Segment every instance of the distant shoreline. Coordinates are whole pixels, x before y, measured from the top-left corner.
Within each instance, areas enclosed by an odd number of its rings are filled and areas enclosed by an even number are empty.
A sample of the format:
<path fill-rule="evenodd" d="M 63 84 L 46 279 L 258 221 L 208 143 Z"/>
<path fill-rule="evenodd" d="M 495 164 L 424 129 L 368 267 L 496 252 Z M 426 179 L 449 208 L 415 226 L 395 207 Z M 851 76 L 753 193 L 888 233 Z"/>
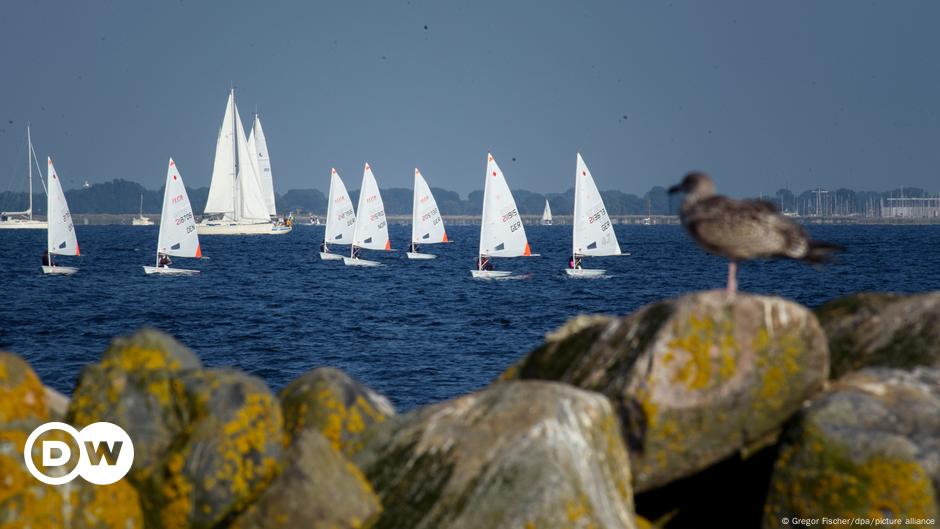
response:
<path fill-rule="evenodd" d="M 850 225 L 931 225 L 940 224 L 940 218 L 894 218 L 837 216 L 827 217 L 791 217 L 796 221 L 803 224 Z M 72 214 L 76 225 L 130 225 L 137 214 Z M 469 215 L 443 215 L 444 222 L 451 225 L 480 225 L 480 216 Z M 612 223 L 622 225 L 643 225 L 647 215 L 610 215 Z M 653 215 L 649 217 L 652 225 L 679 225 L 678 217 L 674 215 Z M 387 215 L 390 224 L 407 225 L 412 221 L 410 215 Z M 553 225 L 571 225 L 571 215 L 556 215 L 553 219 Z M 526 225 L 539 225 L 541 221 L 540 215 L 522 215 L 523 220 Z M 159 224 L 160 214 L 145 214 L 144 216 L 153 220 L 155 229 Z M 308 225 L 308 217 L 297 217 L 297 225 Z M 35 218 L 43 220 L 44 216 Z M 320 216 L 321 223 L 325 220 Z"/>

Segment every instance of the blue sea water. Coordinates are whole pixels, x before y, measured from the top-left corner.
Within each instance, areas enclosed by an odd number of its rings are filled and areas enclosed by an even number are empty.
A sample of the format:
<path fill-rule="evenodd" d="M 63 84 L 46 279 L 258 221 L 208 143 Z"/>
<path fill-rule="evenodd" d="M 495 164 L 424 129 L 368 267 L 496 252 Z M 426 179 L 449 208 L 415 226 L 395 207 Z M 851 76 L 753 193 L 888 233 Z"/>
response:
<path fill-rule="evenodd" d="M 145 277 L 141 265 L 153 265 L 157 227 L 76 226 L 83 256 L 59 261 L 82 269 L 73 277 L 43 276 L 39 260 L 45 244 L 45 231 L 0 230 L 0 349 L 16 352 L 28 360 L 46 384 L 70 394 L 83 365 L 97 361 L 111 338 L 147 325 L 167 331 L 197 352 L 207 367 L 234 366 L 263 378 L 276 390 L 298 375 L 318 366 L 336 366 L 391 398 L 400 410 L 449 398 L 486 386 L 508 366 L 542 342 L 543 335 L 577 313 L 626 314 L 650 302 L 694 290 L 723 287 L 727 263 L 696 248 L 678 226 L 616 226 L 616 233 L 627 256 L 585 260 L 586 267 L 607 269 L 612 277 L 596 280 L 568 279 L 561 270 L 567 264 L 571 234 L 569 226 L 526 226 L 531 246 L 541 257 L 496 260 L 497 268 L 532 273 L 528 280 L 482 281 L 470 279 L 477 249 L 479 227 L 451 226 L 447 233 L 453 244 L 423 247 L 440 258 L 430 261 L 409 261 L 402 252 L 364 252 L 388 266 L 376 269 L 349 268 L 338 262 L 321 262 L 316 254 L 324 227 L 298 226 L 290 235 L 271 237 L 202 237 L 203 261 L 179 259 L 174 264 L 203 271 L 196 277 Z M 822 271 L 800 263 L 777 261 L 745 263 L 738 269 L 741 290 L 779 295 L 813 306 L 844 294 L 867 290 L 913 292 L 940 289 L 940 226 L 811 226 L 813 237 L 845 245 L 849 250 Z M 390 227 L 393 246 L 405 249 L 411 227 L 394 225 Z"/>

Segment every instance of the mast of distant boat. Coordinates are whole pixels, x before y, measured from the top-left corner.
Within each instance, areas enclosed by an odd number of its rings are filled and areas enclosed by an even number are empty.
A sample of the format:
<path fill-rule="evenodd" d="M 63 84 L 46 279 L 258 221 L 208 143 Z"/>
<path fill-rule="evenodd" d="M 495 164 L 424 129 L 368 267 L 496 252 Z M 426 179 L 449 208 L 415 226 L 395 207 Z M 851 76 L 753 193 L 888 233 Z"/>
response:
<path fill-rule="evenodd" d="M 233 217 L 237 223 L 239 219 L 238 182 L 239 175 L 238 166 L 238 162 L 237 125 L 238 116 L 236 112 L 236 107 L 234 91 L 234 87 L 230 88 L 232 104 L 232 117 L 233 115 L 232 126 L 233 176 Z"/>
<path fill-rule="evenodd" d="M 32 184 L 32 150 L 30 124 L 27 124 L 28 151 L 27 156 L 28 157 L 27 164 L 29 168 L 28 175 L 28 191 L 29 195 L 28 198 L 29 202 L 28 209 L 28 220 L 32 220 L 33 197 Z"/>

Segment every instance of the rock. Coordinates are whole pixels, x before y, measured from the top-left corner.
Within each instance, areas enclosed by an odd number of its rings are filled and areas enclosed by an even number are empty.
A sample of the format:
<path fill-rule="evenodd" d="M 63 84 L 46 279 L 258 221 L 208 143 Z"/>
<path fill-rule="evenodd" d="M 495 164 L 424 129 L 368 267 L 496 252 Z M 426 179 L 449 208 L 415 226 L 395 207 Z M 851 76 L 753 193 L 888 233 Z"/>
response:
<path fill-rule="evenodd" d="M 43 422 L 47 422 L 50 416 L 46 400 L 44 387 L 27 362 L 12 353 L 0 351 L 0 428 L 9 429 L 28 428 L 27 433 Z"/>
<path fill-rule="evenodd" d="M 380 497 L 385 510 L 371 529 L 462 529 L 557 528 L 634 529 L 634 521 L 629 458 L 619 433 L 619 423 L 606 397 L 561 384 L 542 382 L 510 382 L 495 385 L 483 391 L 389 419 L 365 432 L 363 448 L 353 459 L 362 469 Z"/>
<path fill-rule="evenodd" d="M 291 438 L 308 429 L 318 430 L 332 443 L 335 448 L 348 454 L 354 454 L 360 447 L 359 436 L 369 426 L 396 414 L 389 400 L 356 381 L 338 369 L 325 367 L 312 370 L 297 378 L 284 388 L 279 395 L 282 405 L 286 431 Z"/>
<path fill-rule="evenodd" d="M 693 294 L 648 305 L 626 318 L 573 324 L 573 331 L 556 334 L 504 374 L 503 379 L 543 379 L 560 381 L 608 395 L 618 409 L 630 451 L 636 491 L 645 491 L 691 475 L 732 454 L 767 442 L 806 399 L 818 391 L 828 376 L 827 342 L 814 315 L 802 306 L 779 298 L 740 294 L 730 298 L 723 290 Z"/>
<path fill-rule="evenodd" d="M 257 501 L 229 529 L 291 529 L 295 528 L 316 529 L 321 528 L 350 529 L 368 527 L 382 509 L 377 497 L 359 469 L 339 453 L 323 435 L 314 429 L 305 429 L 298 434 L 285 456 L 286 468 L 265 491 Z"/>
<path fill-rule="evenodd" d="M 932 519 L 928 522 L 904 523 L 905 527 L 936 527 L 940 507 L 940 368 L 916 368 L 911 371 L 881 368 L 871 368 L 844 376 L 829 391 L 813 400 L 786 433 L 775 468 L 765 509 L 764 528 L 783 527 L 781 520 L 785 517 L 818 518 L 822 517 Z"/>
<path fill-rule="evenodd" d="M 56 420 L 62 421 L 67 413 L 70 402 L 69 398 L 54 389 L 44 385 L 44 390 L 46 402 L 51 415 Z"/>
<path fill-rule="evenodd" d="M 181 371 L 191 369 L 200 369 L 202 365 L 197 356 L 188 348 L 167 334 L 151 328 L 144 328 L 130 336 L 115 338 L 103 354 L 100 364 L 105 368 L 114 367 L 127 372 L 170 371 Z"/>
<path fill-rule="evenodd" d="M 837 378 L 849 372 L 866 367 L 884 367 L 911 368 L 919 366 L 940 366 L 940 292 L 907 296 L 882 293 L 864 293 L 847 296 L 827 303 L 817 309 L 816 314 L 828 337 L 831 360 L 831 378 Z"/>

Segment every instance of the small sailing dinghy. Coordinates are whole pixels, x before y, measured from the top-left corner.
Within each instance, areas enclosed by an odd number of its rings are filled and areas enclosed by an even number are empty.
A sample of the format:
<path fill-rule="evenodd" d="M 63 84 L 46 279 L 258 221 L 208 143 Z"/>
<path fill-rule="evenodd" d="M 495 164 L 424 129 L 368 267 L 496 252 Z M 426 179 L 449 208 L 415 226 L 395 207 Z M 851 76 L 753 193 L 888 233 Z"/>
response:
<path fill-rule="evenodd" d="M 614 256 L 622 254 L 606 208 L 590 172 L 579 152 L 578 155 L 575 191 L 574 195 L 572 265 L 565 269 L 568 276 L 583 278 L 601 277 L 607 272 L 601 269 L 584 269 L 580 267 L 583 256 Z"/>
<path fill-rule="evenodd" d="M 167 264 L 161 266 L 160 260 L 162 255 L 168 256 L 198 258 L 202 257 L 201 248 L 199 243 L 196 225 L 191 206 L 183 181 L 172 157 L 168 166 L 158 239 L 156 266 L 142 266 L 146 274 L 187 275 L 198 274 L 198 270 L 172 268 Z"/>
<path fill-rule="evenodd" d="M 485 265 L 491 257 L 515 257 L 532 255 L 523 224 L 515 202 L 508 185 L 492 154 L 488 154 L 487 171 L 485 180 L 481 229 L 477 268 L 471 271 L 472 277 L 482 279 L 507 278 L 513 274 L 508 271 L 499 271 L 488 269 Z"/>
<path fill-rule="evenodd" d="M 442 218 L 430 188 L 418 169 L 415 167 L 413 205 L 412 237 L 410 250 L 406 254 L 409 259 L 427 260 L 436 258 L 436 255 L 416 251 L 417 245 L 424 244 L 447 243 L 448 241 Z"/>
<path fill-rule="evenodd" d="M 328 206 L 326 226 L 324 234 L 324 239 L 319 255 L 322 260 L 341 260 L 344 256 L 329 252 L 329 244 L 347 245 L 352 243 L 356 220 L 356 215 L 347 190 L 337 171 L 334 167 L 331 172 L 331 179 L 328 197 Z"/>
<path fill-rule="evenodd" d="M 381 266 L 381 263 L 360 258 L 358 254 L 360 249 L 381 250 L 391 250 L 387 222 L 382 199 L 375 179 L 368 162 L 365 166 L 357 207 L 358 217 L 355 226 L 350 256 L 342 258 L 346 266 L 361 266 L 370 267 Z"/>
<path fill-rule="evenodd" d="M 545 202 L 545 207 L 542 214 L 541 223 L 543 225 L 549 226 L 553 224 L 551 209 L 547 198 Z"/>
<path fill-rule="evenodd" d="M 50 156 L 48 164 L 47 214 L 48 218 L 47 241 L 48 265 L 42 265 L 42 271 L 46 274 L 69 275 L 77 272 L 78 268 L 55 265 L 52 255 L 80 256 L 80 250 L 77 241 L 73 223 L 64 193 Z"/>

